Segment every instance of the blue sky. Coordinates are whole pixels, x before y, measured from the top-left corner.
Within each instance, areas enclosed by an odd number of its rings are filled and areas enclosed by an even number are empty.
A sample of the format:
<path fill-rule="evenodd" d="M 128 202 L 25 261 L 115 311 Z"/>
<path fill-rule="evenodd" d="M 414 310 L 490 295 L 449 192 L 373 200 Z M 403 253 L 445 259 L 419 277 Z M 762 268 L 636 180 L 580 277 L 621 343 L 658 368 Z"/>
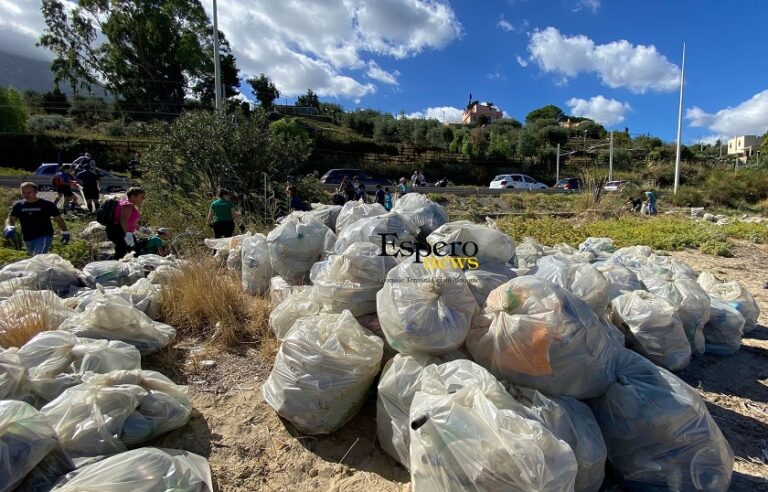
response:
<path fill-rule="evenodd" d="M 470 93 L 480 101 L 492 101 L 510 116 L 522 120 L 530 110 L 555 103 L 567 113 L 592 117 L 615 129 L 629 128 L 632 134 L 655 134 L 670 142 L 675 138 L 682 43 L 687 42 L 684 142 L 712 141 L 719 136 L 761 133 L 768 131 L 768 60 L 764 33 L 768 10 L 767 0 L 736 0 L 725 2 L 698 0 L 647 0 L 640 2 L 606 0 L 218 0 L 220 27 L 229 39 L 244 77 L 264 72 L 273 79 L 289 103 L 310 87 L 324 100 L 339 103 L 348 108 L 369 107 L 389 112 L 456 120 Z M 39 0 L 0 0 L 0 50 L 40 59 L 50 59 L 50 53 L 33 45 L 43 28 Z M 212 0 L 201 0 L 210 14 Z"/>

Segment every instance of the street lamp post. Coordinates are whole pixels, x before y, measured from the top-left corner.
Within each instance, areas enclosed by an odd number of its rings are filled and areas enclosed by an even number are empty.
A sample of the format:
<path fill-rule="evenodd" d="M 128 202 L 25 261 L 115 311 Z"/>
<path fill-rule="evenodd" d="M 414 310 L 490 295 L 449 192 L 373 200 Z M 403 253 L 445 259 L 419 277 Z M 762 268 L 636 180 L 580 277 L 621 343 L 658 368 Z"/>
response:
<path fill-rule="evenodd" d="M 217 0 L 213 0 L 213 37 L 215 84 L 215 105 L 217 113 L 221 111 L 222 102 L 221 79 L 221 74 L 220 61 L 218 28 L 217 5 Z"/>
<path fill-rule="evenodd" d="M 609 160 L 609 169 L 608 180 L 612 182 L 613 160 L 613 131 L 611 131 L 610 134 Z"/>

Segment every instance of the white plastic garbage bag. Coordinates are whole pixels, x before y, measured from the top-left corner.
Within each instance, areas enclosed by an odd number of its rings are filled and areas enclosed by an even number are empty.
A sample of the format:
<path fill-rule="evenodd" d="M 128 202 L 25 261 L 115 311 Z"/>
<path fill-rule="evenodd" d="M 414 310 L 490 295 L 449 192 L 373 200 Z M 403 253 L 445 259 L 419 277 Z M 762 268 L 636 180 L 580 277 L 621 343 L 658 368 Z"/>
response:
<path fill-rule="evenodd" d="M 162 266 L 180 266 L 181 262 L 171 255 L 166 256 L 162 256 L 155 254 L 145 254 L 137 257 L 132 261 L 142 266 L 145 272 L 151 272 Z"/>
<path fill-rule="evenodd" d="M 128 451 L 85 466 L 67 474 L 57 482 L 52 490 L 58 492 L 102 491 L 117 492 L 159 492 L 163 491 L 186 492 L 214 492 L 209 465 L 205 458 L 190 452 L 172 449 L 163 449 L 147 447 Z"/>
<path fill-rule="evenodd" d="M 334 248 L 335 252 L 340 253 L 347 249 L 350 245 L 356 242 L 369 242 L 378 246 L 381 251 L 383 245 L 389 251 L 388 245 L 400 246 L 405 242 L 413 243 L 418 233 L 418 229 L 408 215 L 392 211 L 384 214 L 369 218 L 364 218 L 346 227 L 339 235 Z"/>
<path fill-rule="evenodd" d="M 615 256 L 624 257 L 650 257 L 653 253 L 652 249 L 648 246 L 642 245 L 636 245 L 634 246 L 624 247 L 617 250 L 614 253 Z"/>
<path fill-rule="evenodd" d="M 115 340 L 96 340 L 78 337 L 66 331 L 50 331 L 40 333 L 18 350 L 18 354 L 27 371 L 31 391 L 43 404 L 55 399 L 66 389 L 81 383 L 83 374 L 87 372 L 98 373 L 105 373 L 115 370 L 141 369 L 141 359 L 139 351 L 131 345 Z"/>
<path fill-rule="evenodd" d="M 611 238 L 603 237 L 589 237 L 579 245 L 579 251 L 589 253 L 596 257 L 606 257 L 616 251 L 613 240 Z"/>
<path fill-rule="evenodd" d="M 583 261 L 575 260 L 570 257 L 561 255 L 553 255 L 544 257 L 538 260 L 535 276 L 547 280 L 556 284 L 585 301 L 596 314 L 603 315 L 609 304 L 609 298 L 611 283 L 592 265 Z"/>
<path fill-rule="evenodd" d="M 451 269 L 441 270 L 429 270 L 421 263 L 405 262 L 390 270 L 384 286 L 377 294 L 377 313 L 388 342 L 397 351 L 403 353 L 422 353 L 439 356 L 456 349 L 462 345 L 469 329 L 472 317 L 478 312 L 479 308 L 472 293 L 469 288 L 463 271 Z"/>
<path fill-rule="evenodd" d="M 617 366 L 618 381 L 610 386 L 605 394 L 589 402 L 602 431 L 608 450 L 608 459 L 625 489 L 635 491 L 660 490 L 693 490 L 724 491 L 728 489 L 734 464 L 734 454 L 697 392 L 673 374 L 631 351 L 623 351 Z"/>
<path fill-rule="evenodd" d="M 398 264 L 397 258 L 380 255 L 380 246 L 367 242 L 351 243 L 341 254 L 330 255 L 327 260 L 315 264 L 312 268 L 310 274 L 315 300 L 325 311 L 339 313 L 345 309 L 357 316 L 376 312 L 376 294 L 383 286 L 388 272 Z"/>
<path fill-rule="evenodd" d="M 705 352 L 721 355 L 728 355 L 736 352 L 740 349 L 743 330 L 745 323 L 744 318 L 739 311 L 730 304 L 716 297 L 711 297 L 710 312 L 710 318 L 703 328 L 703 332 L 706 342 Z"/>
<path fill-rule="evenodd" d="M 89 286 L 94 287 L 97 285 L 101 285 L 105 287 L 117 287 L 131 285 L 140 279 L 144 277 L 144 270 L 142 265 L 134 261 L 125 261 L 108 260 L 88 263 L 83 269 L 83 273 Z"/>
<path fill-rule="evenodd" d="M 486 300 L 491 291 L 517 276 L 506 264 L 481 263 L 479 269 L 468 269 L 464 271 L 467 283 L 479 307 L 483 308 Z"/>
<path fill-rule="evenodd" d="M 568 443 L 575 455 L 578 465 L 575 487 L 576 492 L 598 492 L 605 477 L 606 446 L 599 427 L 590 408 L 580 401 L 570 397 L 548 397 L 535 390 L 518 386 L 512 386 L 507 390 L 514 398 L 529 410 L 529 417 L 540 421 L 558 438 Z"/>
<path fill-rule="evenodd" d="M 0 303 L 0 345 L 12 345 L 20 346 L 37 333 L 42 331 L 55 330 L 62 322 L 76 313 L 65 305 L 64 301 L 53 292 L 44 290 L 34 291 L 20 290 L 6 300 Z"/>
<path fill-rule="evenodd" d="M 0 401 L 0 492 L 12 491 L 36 465 L 57 448 L 57 437 L 54 430 L 44 416 L 28 403 L 8 400 L 10 401 Z"/>
<path fill-rule="evenodd" d="M 191 414 L 192 405 L 187 395 L 186 387 L 177 385 L 157 371 L 136 370 L 124 371 L 120 370 L 104 374 L 84 374 L 83 383 L 65 390 L 60 396 L 43 407 L 41 411 L 54 428 L 63 449 L 77 463 L 82 463 L 83 458 L 126 451 L 127 446 L 134 446 L 186 424 Z"/>
<path fill-rule="evenodd" d="M 294 324 L 280 347 L 271 373 L 263 388 L 264 399 L 281 416 L 287 419 L 301 432 L 309 434 L 328 434 L 334 432 L 354 416 L 363 404 L 368 389 L 379 371 L 383 348 L 382 340 L 361 327 L 350 312 L 345 311 L 341 314 L 323 314 L 301 318 Z"/>
<path fill-rule="evenodd" d="M 630 292 L 638 290 L 644 290 L 645 287 L 638 277 L 636 273 L 617 261 L 601 261 L 594 264 L 594 267 L 610 282 L 609 297 L 611 300 L 626 292 Z"/>
<path fill-rule="evenodd" d="M 682 279 L 696 280 L 698 275 L 693 268 L 681 261 L 673 259 L 667 256 L 663 256 L 652 254 L 648 257 L 640 256 L 629 257 L 627 256 L 623 257 L 624 264 L 630 268 L 636 271 L 641 279 L 657 277 L 667 280 Z"/>
<path fill-rule="evenodd" d="M 314 293 L 315 286 L 308 286 L 290 295 L 273 309 L 269 318 L 269 325 L 279 341 L 283 340 L 298 319 L 305 316 L 312 316 L 317 315 L 322 312 L 322 307 L 316 300 Z"/>
<path fill-rule="evenodd" d="M 342 207 L 337 216 L 335 227 L 336 234 L 340 235 L 345 228 L 361 219 L 373 217 L 387 213 L 386 209 L 379 203 L 368 204 L 361 201 L 348 201 Z"/>
<path fill-rule="evenodd" d="M 308 213 L 326 225 L 330 229 L 335 232 L 336 230 L 336 225 L 338 217 L 343 207 L 340 205 L 330 205 L 318 203 L 313 203 L 310 205 L 312 209 Z"/>
<path fill-rule="evenodd" d="M 128 285 L 117 288 L 105 289 L 101 287 L 96 289 L 81 293 L 77 297 L 65 300 L 68 305 L 72 302 L 76 311 L 83 312 L 90 304 L 99 299 L 114 297 L 119 297 L 129 302 L 138 309 L 154 320 L 159 319 L 162 296 L 162 292 L 159 286 L 152 283 L 148 278 L 142 278 L 132 285 Z"/>
<path fill-rule="evenodd" d="M 80 337 L 111 340 L 119 340 L 134 346 L 143 354 L 148 354 L 166 346 L 176 337 L 176 330 L 171 326 L 161 323 L 152 321 L 146 314 L 134 307 L 132 303 L 118 296 L 105 296 L 89 304 L 84 311 L 69 317 L 57 329 L 70 332 Z"/>
<path fill-rule="evenodd" d="M 740 312 L 746 321 L 742 332 L 747 333 L 753 330 L 757 325 L 757 321 L 760 314 L 760 308 L 752 294 L 739 281 L 732 281 L 724 282 L 709 272 L 702 272 L 697 281 L 711 297 L 716 297 L 726 302 Z"/>
<path fill-rule="evenodd" d="M 0 400 L 31 400 L 29 384 L 26 369 L 23 364 L 16 348 L 6 350 L 0 349 Z"/>
<path fill-rule="evenodd" d="M 320 222 L 307 216 L 300 217 L 289 217 L 268 234 L 267 239 L 271 264 L 276 273 L 288 281 L 295 284 L 303 283 L 307 278 L 313 264 L 324 259 L 327 252 L 331 252 L 337 237 L 330 229 Z"/>
<path fill-rule="evenodd" d="M 220 259 L 222 261 L 226 261 L 229 257 L 230 250 L 240 247 L 243 241 L 248 234 L 241 234 L 233 237 L 212 239 L 207 237 L 204 242 L 207 247 L 215 251 L 215 257 Z"/>
<path fill-rule="evenodd" d="M 421 234 L 425 237 L 447 222 L 448 218 L 447 214 L 444 208 L 420 193 L 413 192 L 405 195 L 396 200 L 393 207 L 394 211 L 401 213 L 409 217 L 419 230 Z"/>
<path fill-rule="evenodd" d="M 55 254 L 43 254 L 9 264 L 0 269 L 0 298 L 7 298 L 19 289 L 40 290 L 50 290 L 61 295 L 67 294 L 71 287 L 79 287 L 83 281 L 81 273 L 68 261 Z"/>
<path fill-rule="evenodd" d="M 168 265 L 161 265 L 155 269 L 155 270 L 148 274 L 147 278 L 152 284 L 159 285 L 169 285 L 176 281 L 179 276 L 183 274 L 182 270 L 176 266 Z"/>
<path fill-rule="evenodd" d="M 269 287 L 270 293 L 270 302 L 272 307 L 275 307 L 294 293 L 301 292 L 307 285 L 295 285 L 289 284 L 286 280 L 279 276 L 275 276 L 270 279 Z"/>
<path fill-rule="evenodd" d="M 618 338 L 610 331 L 615 329 L 604 325 L 586 303 L 553 283 L 530 275 L 514 279 L 492 291 L 487 300 L 482 317 L 477 317 L 467 338 L 466 345 L 475 361 L 499 377 L 515 384 L 537 389 L 549 395 L 566 395 L 581 399 L 599 396 L 615 379 L 613 363 L 617 352 L 622 349 Z"/>
<path fill-rule="evenodd" d="M 273 271 L 271 261 L 269 254 L 269 249 L 266 236 L 257 233 L 245 239 L 243 243 L 241 252 L 242 256 L 242 288 L 250 295 L 263 295 L 269 287 L 270 281 L 273 275 Z"/>
<path fill-rule="evenodd" d="M 689 364 L 691 356 L 691 348 L 681 321 L 677 315 L 675 306 L 666 300 L 641 290 L 627 293 L 612 300 L 611 307 L 611 322 L 625 334 L 628 347 L 644 356 L 656 364 L 672 371 L 681 370 Z"/>
<path fill-rule="evenodd" d="M 516 257 L 520 268 L 527 268 L 529 269 L 535 267 L 538 259 L 553 253 L 555 252 L 551 249 L 542 245 L 532 237 L 525 237 L 522 242 L 518 243 L 516 246 Z"/>
<path fill-rule="evenodd" d="M 559 439 L 540 421 L 526 416 L 524 407 L 505 391 L 504 387 L 481 367 L 469 360 L 458 360 L 439 365 L 430 365 L 422 371 L 420 386 L 411 403 L 410 459 L 412 488 L 420 492 L 525 490 L 548 491 L 573 490 L 577 471 L 577 463 L 573 452 L 567 443 Z"/>
<path fill-rule="evenodd" d="M 108 241 L 106 234 L 106 226 L 103 225 L 96 221 L 91 221 L 83 230 L 80 235 L 84 240 L 91 242 L 101 242 Z"/>
<path fill-rule="evenodd" d="M 434 249 L 437 244 L 440 254 L 447 254 L 453 256 L 475 256 L 482 269 L 487 263 L 500 264 L 508 264 L 513 267 L 517 266 L 515 242 L 501 231 L 485 225 L 474 223 L 470 221 L 462 220 L 447 223 L 437 228 L 427 237 L 427 241 Z"/>
<path fill-rule="evenodd" d="M 704 326 L 710 317 L 710 297 L 695 281 L 687 278 L 677 278 L 673 280 L 669 280 L 651 275 L 647 275 L 647 271 L 641 269 L 640 277 L 649 292 L 670 302 L 676 307 L 676 313 L 682 321 L 693 355 L 703 354 L 705 349 L 705 339 L 702 331 Z"/>

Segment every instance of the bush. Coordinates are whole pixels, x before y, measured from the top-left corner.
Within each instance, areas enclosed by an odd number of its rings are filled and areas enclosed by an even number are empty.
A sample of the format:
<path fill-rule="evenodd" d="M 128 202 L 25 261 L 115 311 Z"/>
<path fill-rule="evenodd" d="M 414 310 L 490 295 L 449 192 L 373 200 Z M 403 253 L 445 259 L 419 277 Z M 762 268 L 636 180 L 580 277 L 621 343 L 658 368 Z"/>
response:
<path fill-rule="evenodd" d="M 711 205 L 711 203 L 706 193 L 700 189 L 689 187 L 679 187 L 677 194 L 670 195 L 670 200 L 673 205 L 683 207 L 707 207 Z"/>
<path fill-rule="evenodd" d="M 49 115 L 31 115 L 27 121 L 26 129 L 28 133 L 41 134 L 53 131 L 66 132 L 74 131 L 74 124 L 72 119 L 60 115 L 53 114 Z"/>

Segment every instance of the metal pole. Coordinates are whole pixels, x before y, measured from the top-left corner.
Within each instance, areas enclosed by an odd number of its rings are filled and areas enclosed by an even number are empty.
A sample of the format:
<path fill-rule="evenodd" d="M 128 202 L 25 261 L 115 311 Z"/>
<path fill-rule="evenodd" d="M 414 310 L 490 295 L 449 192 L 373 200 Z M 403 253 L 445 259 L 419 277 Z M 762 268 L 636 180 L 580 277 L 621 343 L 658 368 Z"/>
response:
<path fill-rule="evenodd" d="M 221 79 L 221 70 L 220 66 L 218 26 L 217 9 L 217 0 L 213 0 L 213 30 L 214 60 L 215 82 L 215 107 L 217 112 L 221 111 L 222 104 Z"/>
<path fill-rule="evenodd" d="M 612 182 L 613 160 L 613 131 L 611 131 L 610 134 L 609 160 L 609 169 L 608 180 Z"/>
<path fill-rule="evenodd" d="M 680 178 L 681 139 L 682 120 L 683 100 L 684 73 L 685 67 L 685 42 L 683 45 L 683 51 L 681 73 L 680 89 L 679 108 L 678 118 L 677 137 L 674 186 L 673 193 L 676 194 L 679 186 Z"/>
<path fill-rule="evenodd" d="M 557 147 L 556 168 L 556 183 L 559 182 L 560 162 L 560 145 L 561 144 L 557 143 Z"/>

